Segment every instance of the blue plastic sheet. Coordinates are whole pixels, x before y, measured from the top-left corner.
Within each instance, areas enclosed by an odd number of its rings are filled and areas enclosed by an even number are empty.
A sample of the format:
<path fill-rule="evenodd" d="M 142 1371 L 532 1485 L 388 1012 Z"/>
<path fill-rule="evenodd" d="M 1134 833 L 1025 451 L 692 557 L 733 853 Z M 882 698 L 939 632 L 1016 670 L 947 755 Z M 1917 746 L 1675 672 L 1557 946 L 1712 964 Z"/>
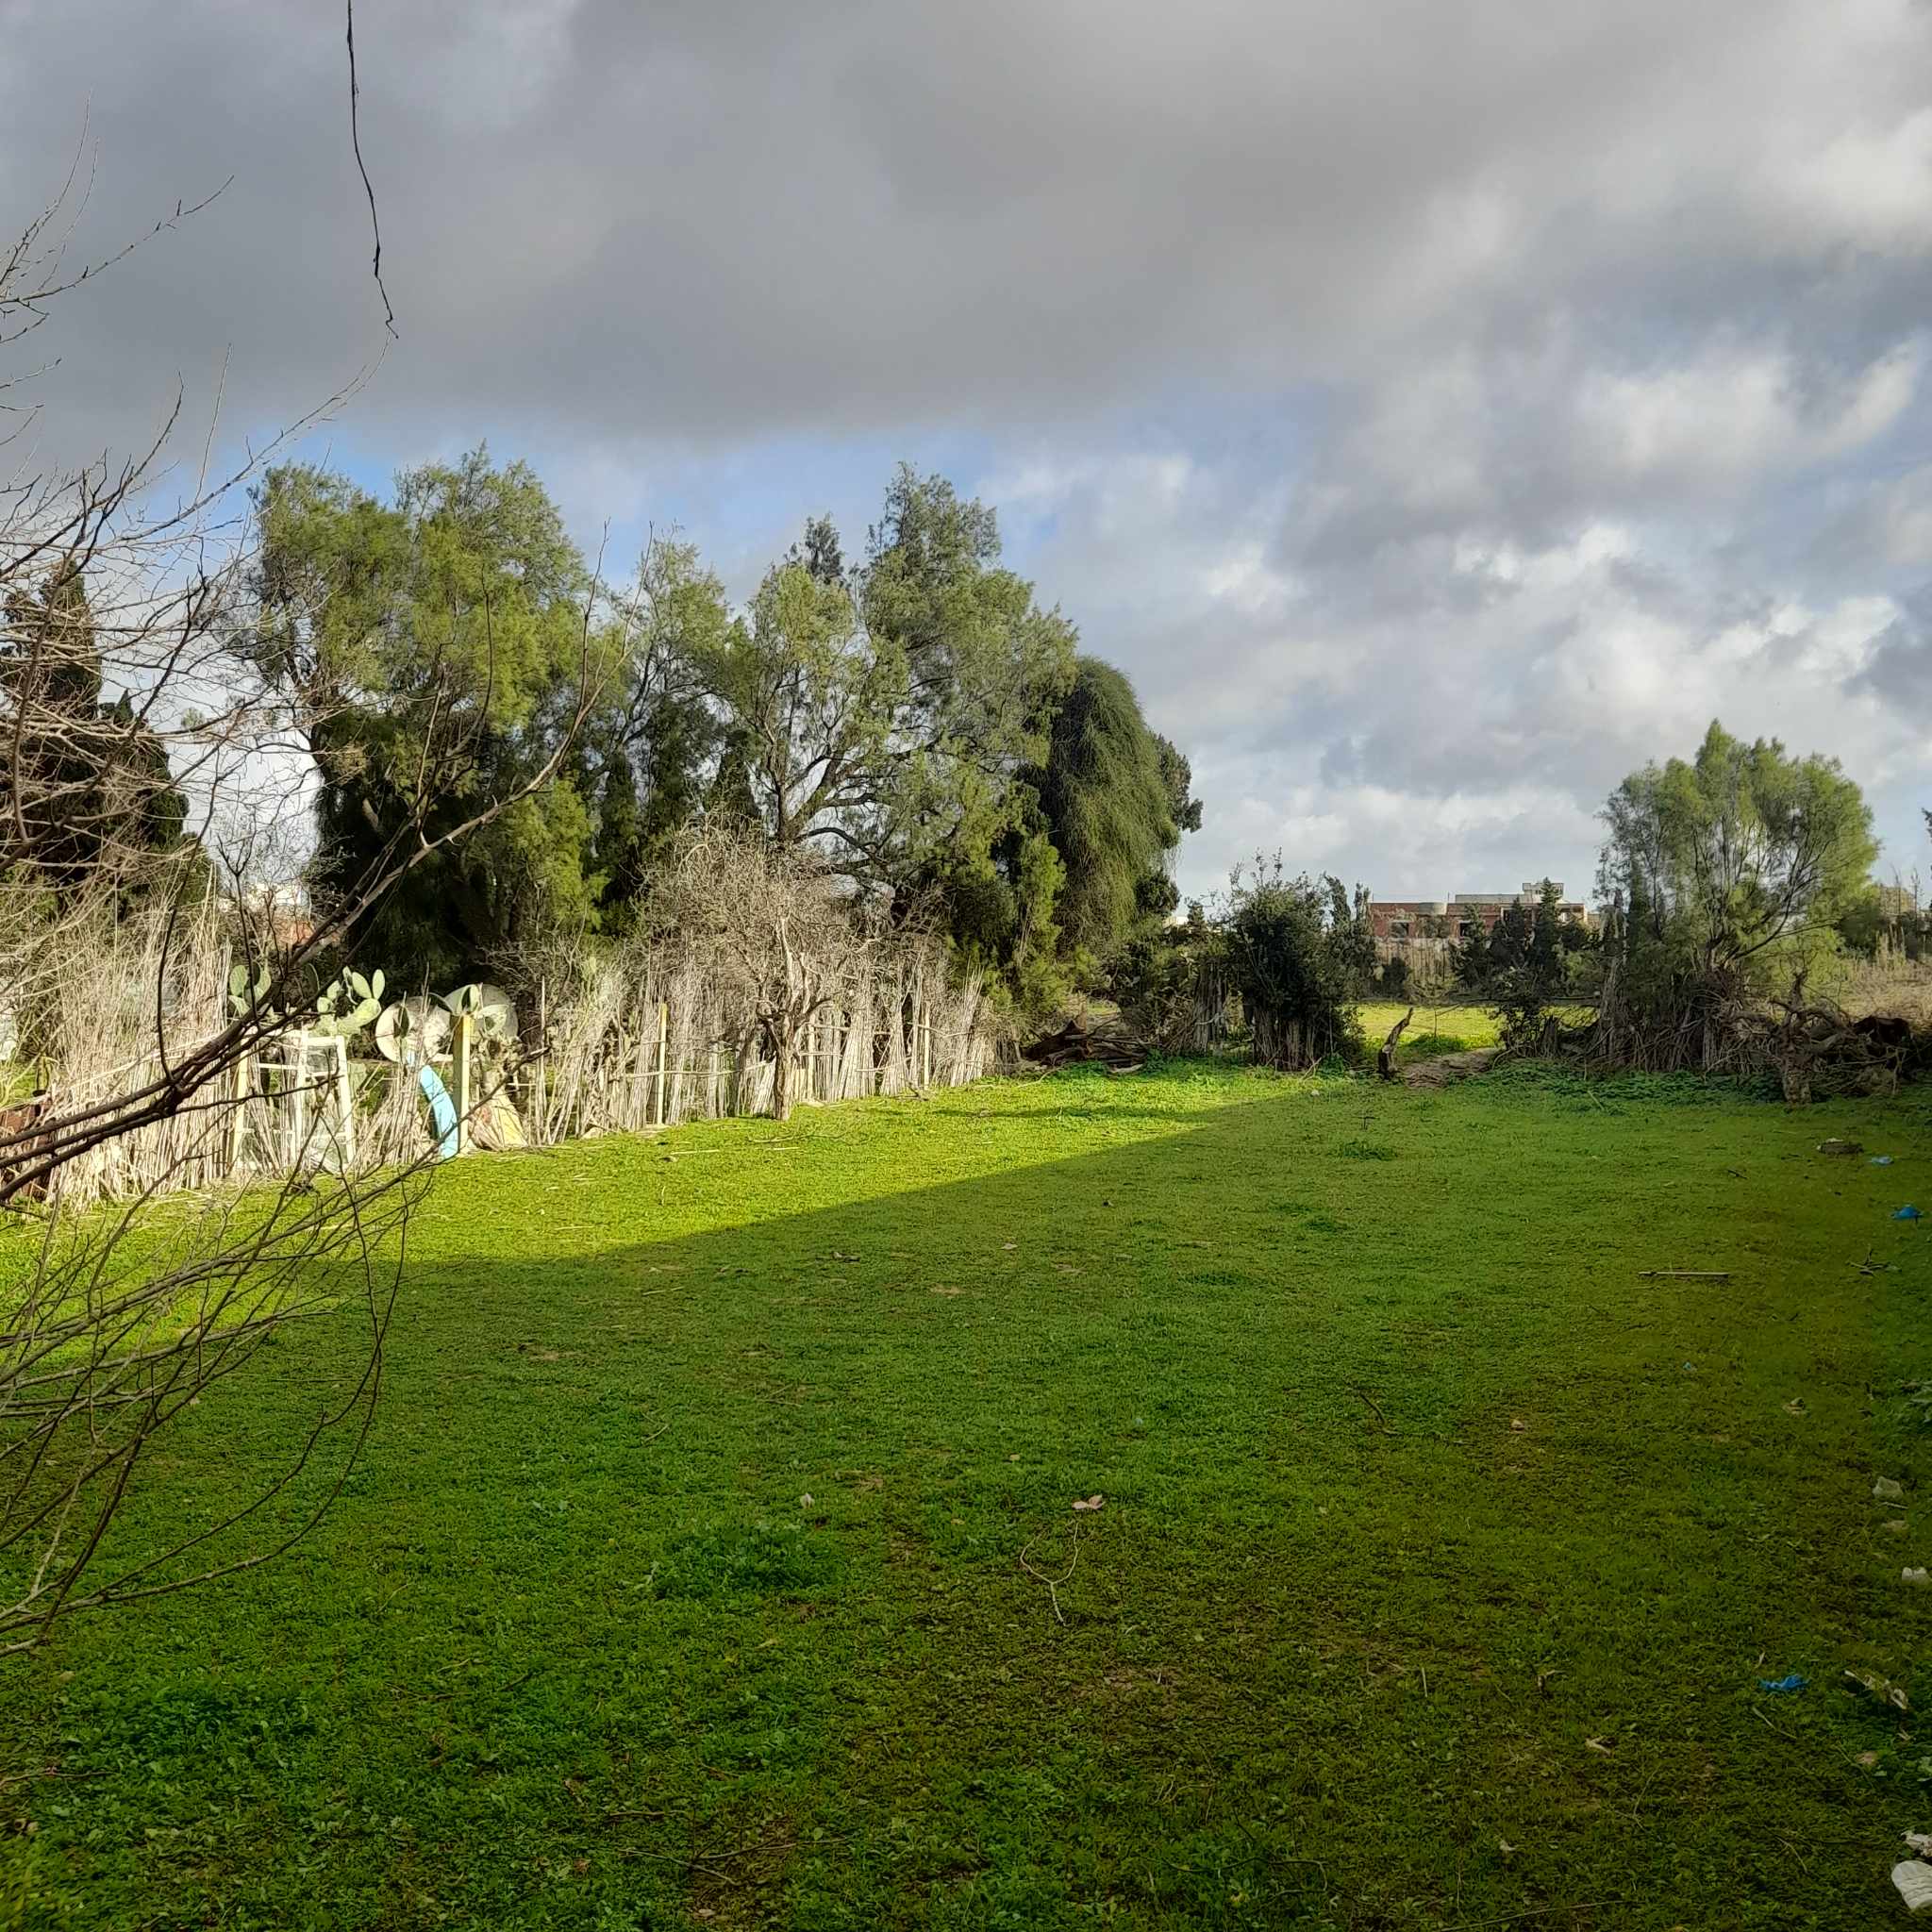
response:
<path fill-rule="evenodd" d="M 418 1080 L 420 1089 L 430 1107 L 435 1131 L 438 1137 L 440 1158 L 445 1159 L 455 1157 L 458 1151 L 458 1118 L 453 1102 L 442 1080 L 433 1067 L 425 1065 L 419 1070 Z"/>

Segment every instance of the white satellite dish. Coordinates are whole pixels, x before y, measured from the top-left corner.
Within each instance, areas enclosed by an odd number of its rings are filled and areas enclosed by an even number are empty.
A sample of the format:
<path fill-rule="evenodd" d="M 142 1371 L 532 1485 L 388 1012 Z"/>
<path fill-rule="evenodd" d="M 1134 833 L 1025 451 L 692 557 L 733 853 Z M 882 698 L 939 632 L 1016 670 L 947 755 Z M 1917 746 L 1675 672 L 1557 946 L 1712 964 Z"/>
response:
<path fill-rule="evenodd" d="M 517 1039 L 517 1018 L 514 1003 L 505 990 L 489 983 L 479 982 L 458 988 L 446 996 L 445 1004 L 452 1014 L 468 1013 L 474 1018 L 477 1034 L 484 1041 L 494 1043 L 511 1043 Z"/>
<path fill-rule="evenodd" d="M 424 998 L 412 996 L 386 1007 L 375 1024 L 375 1038 L 378 1051 L 391 1061 L 413 1063 L 438 1060 L 447 1057 L 452 1020 L 448 1010 Z"/>

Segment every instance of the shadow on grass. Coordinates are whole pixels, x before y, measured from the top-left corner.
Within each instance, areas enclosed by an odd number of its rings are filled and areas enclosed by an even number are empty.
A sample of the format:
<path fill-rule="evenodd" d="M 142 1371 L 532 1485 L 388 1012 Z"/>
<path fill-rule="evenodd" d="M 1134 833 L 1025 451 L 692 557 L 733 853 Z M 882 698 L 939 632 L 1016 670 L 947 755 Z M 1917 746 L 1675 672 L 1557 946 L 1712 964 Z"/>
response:
<path fill-rule="evenodd" d="M 494 1159 L 455 1175 L 417 1233 L 376 1442 L 338 1509 L 292 1559 L 221 1595 L 114 1625 L 48 1660 L 80 1673 L 44 1714 L 79 1782 L 41 1816 L 43 1854 L 166 1916 L 212 1906 L 272 1923 L 662 1924 L 1452 1924 L 1521 1917 L 1661 1926 L 1884 1903 L 1859 1845 L 1886 1841 L 1912 1802 L 1840 1768 L 1892 1732 L 1841 1738 L 1795 1701 L 1772 1731 L 1744 1704 L 1759 1651 L 1822 1679 L 1848 1600 L 1873 1633 L 1891 1612 L 1864 1596 L 1865 1449 L 1872 1280 L 1825 1304 L 1812 1291 L 1873 1204 L 1808 1188 L 1811 1124 L 1745 1108 L 1660 1169 L 1657 1123 L 1574 1115 L 1540 1091 L 1417 1097 L 1373 1084 L 1174 1112 L 1081 1074 L 1052 1097 L 1174 1133 L 1018 1166 L 970 1138 L 1001 1106 L 907 1109 L 971 1175 L 927 1182 L 893 1115 L 809 1121 L 784 1153 L 727 1135 L 585 1149 L 566 1163 Z M 294 1334 L 196 1423 L 166 1494 L 191 1509 L 250 1477 L 308 1415 L 328 1346 L 319 1327 Z M 1687 1253 L 1737 1275 L 1728 1293 L 1641 1277 Z M 1807 1867 L 1738 1862 L 1735 1843 L 1782 1832 L 1813 1848 Z M 1749 1217 L 1731 1171 L 1752 1150 Z M 1349 1155 L 1364 1131 L 1392 1162 Z"/>

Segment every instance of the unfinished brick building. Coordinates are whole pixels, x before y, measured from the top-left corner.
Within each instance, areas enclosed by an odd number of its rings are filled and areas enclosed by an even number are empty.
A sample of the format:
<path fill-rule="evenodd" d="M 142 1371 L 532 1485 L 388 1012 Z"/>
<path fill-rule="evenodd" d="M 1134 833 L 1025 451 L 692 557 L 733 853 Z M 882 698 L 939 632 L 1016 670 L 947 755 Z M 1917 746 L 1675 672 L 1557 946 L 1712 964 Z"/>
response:
<path fill-rule="evenodd" d="M 1493 927 L 1509 905 L 1536 906 L 1543 889 L 1541 881 L 1524 884 L 1519 891 L 1458 893 L 1445 900 L 1424 901 L 1372 900 L 1370 913 L 1376 941 L 1397 941 L 1425 938 L 1455 941 L 1467 936 L 1471 924 L 1479 921 L 1485 932 Z M 1559 900 L 1558 917 L 1565 924 L 1592 924 L 1592 916 L 1584 902 L 1562 900 L 1562 882 L 1554 880 Z"/>

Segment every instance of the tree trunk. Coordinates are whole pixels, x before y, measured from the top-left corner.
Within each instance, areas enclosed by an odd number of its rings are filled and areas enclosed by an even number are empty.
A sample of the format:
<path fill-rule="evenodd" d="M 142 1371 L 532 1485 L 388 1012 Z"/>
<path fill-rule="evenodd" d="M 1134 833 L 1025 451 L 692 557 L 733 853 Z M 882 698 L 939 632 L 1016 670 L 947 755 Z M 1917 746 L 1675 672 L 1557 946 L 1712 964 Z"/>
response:
<path fill-rule="evenodd" d="M 1379 1077 L 1387 1082 L 1395 1079 L 1395 1055 L 1399 1039 L 1412 1019 L 1414 1009 L 1412 1005 L 1404 1015 L 1391 1028 L 1377 1057 L 1377 1070 Z"/>
<path fill-rule="evenodd" d="M 791 1076 L 792 1054 L 792 1030 L 788 1026 L 782 1031 L 774 1026 L 773 1035 L 775 1055 L 773 1091 L 773 1117 L 781 1123 L 789 1120 L 791 1108 Z"/>

